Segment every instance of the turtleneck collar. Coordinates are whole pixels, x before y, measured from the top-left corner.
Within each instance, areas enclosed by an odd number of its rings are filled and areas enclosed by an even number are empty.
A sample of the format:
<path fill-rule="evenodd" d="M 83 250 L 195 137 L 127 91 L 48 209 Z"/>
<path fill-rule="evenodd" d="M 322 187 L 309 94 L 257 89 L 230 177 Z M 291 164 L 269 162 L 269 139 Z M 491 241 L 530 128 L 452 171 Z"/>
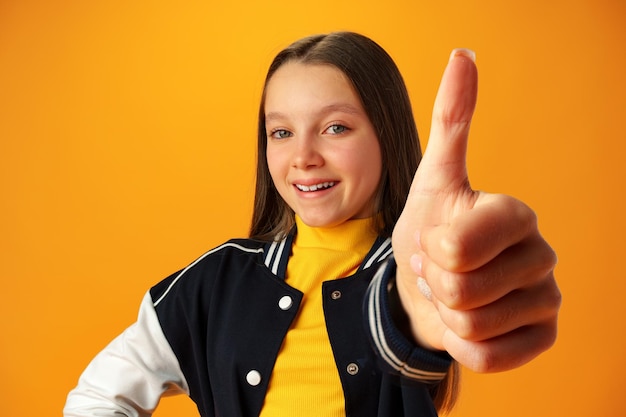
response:
<path fill-rule="evenodd" d="M 349 220 L 333 227 L 311 227 L 307 225 L 297 216 L 295 218 L 297 228 L 297 232 L 295 244 L 300 247 L 314 247 L 323 248 L 332 251 L 352 251 L 360 253 L 365 256 L 375 241 L 377 236 L 376 232 L 372 229 L 372 219 L 370 218 Z"/>

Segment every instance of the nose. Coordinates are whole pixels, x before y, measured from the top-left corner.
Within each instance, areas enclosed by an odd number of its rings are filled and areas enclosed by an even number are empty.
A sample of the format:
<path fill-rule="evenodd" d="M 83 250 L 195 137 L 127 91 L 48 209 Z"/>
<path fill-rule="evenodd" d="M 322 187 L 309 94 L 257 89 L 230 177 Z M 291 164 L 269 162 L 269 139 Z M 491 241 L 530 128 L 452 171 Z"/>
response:
<path fill-rule="evenodd" d="M 300 169 L 308 169 L 322 166 L 324 163 L 324 159 L 321 152 L 321 142 L 313 135 L 303 135 L 299 137 L 298 136 L 294 142 L 294 148 L 292 162 L 293 167 Z"/>

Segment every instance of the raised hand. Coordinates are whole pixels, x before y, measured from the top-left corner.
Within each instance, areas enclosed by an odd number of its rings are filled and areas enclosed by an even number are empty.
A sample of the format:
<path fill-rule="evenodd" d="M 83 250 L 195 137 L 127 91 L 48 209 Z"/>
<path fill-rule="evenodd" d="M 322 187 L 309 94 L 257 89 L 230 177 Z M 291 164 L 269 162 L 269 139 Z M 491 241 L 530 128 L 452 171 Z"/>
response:
<path fill-rule="evenodd" d="M 470 187 L 466 165 L 466 152 L 470 125 L 476 102 L 477 90 L 477 72 L 473 52 L 466 50 L 454 50 L 444 73 L 434 107 L 431 131 L 426 151 L 415 176 L 404 210 L 394 229 L 392 242 L 397 263 L 397 284 L 403 307 L 411 319 L 413 336 L 423 347 L 447 351 L 462 365 L 479 372 L 495 372 L 511 369 L 526 363 L 551 346 L 556 338 L 558 312 L 561 298 L 553 273 L 556 262 L 556 255 L 539 233 L 535 213 L 522 202 L 508 196 L 475 191 Z"/>

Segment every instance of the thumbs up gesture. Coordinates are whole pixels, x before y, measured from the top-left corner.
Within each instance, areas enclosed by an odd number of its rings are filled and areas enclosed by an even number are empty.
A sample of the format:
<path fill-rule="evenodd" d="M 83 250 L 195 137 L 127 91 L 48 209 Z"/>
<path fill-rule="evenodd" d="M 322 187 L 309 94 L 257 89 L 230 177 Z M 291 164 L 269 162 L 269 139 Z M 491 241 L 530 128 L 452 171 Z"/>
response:
<path fill-rule="evenodd" d="M 430 349 L 445 350 L 461 364 L 478 372 L 496 372 L 515 368 L 529 361 L 550 347 L 556 339 L 557 317 L 561 298 L 553 273 L 556 262 L 556 255 L 539 233 L 535 213 L 522 202 L 509 196 L 474 191 L 470 186 L 466 165 L 466 152 L 470 125 L 476 102 L 477 90 L 477 72 L 473 52 L 466 50 L 454 50 L 444 73 L 434 106 L 431 133 L 426 151 L 414 178 L 404 209 L 394 229 L 392 241 L 397 264 L 397 285 L 402 304 L 410 319 L 412 335 L 419 344 Z"/>

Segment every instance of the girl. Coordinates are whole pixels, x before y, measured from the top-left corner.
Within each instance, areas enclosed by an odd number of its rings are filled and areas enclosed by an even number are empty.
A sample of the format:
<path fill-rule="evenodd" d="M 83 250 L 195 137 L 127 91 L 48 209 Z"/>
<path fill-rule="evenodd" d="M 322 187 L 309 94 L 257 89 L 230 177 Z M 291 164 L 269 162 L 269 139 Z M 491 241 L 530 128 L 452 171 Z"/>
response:
<path fill-rule="evenodd" d="M 435 110 L 442 123 L 435 131 L 433 159 L 427 154 L 412 184 L 421 154 L 410 103 L 401 75 L 387 53 L 369 38 L 353 33 L 342 32 L 303 38 L 278 54 L 268 70 L 259 113 L 257 183 L 250 238 L 229 240 L 150 289 L 142 302 L 137 322 L 107 346 L 89 365 L 68 397 L 65 416 L 111 415 L 150 416 L 162 395 L 185 392 L 195 401 L 202 416 L 344 416 L 426 416 L 451 409 L 456 393 L 456 360 L 477 370 L 494 371 L 518 366 L 545 350 L 554 340 L 559 297 L 553 277 L 554 254 L 537 232 L 532 211 L 510 197 L 484 195 L 470 191 L 464 169 L 464 146 L 469 122 L 475 99 L 475 68 L 466 51 L 456 54 L 445 73 Z M 503 311 L 517 311 L 501 321 Z M 517 342 L 522 336 L 527 341 L 522 350 Z M 494 269 L 508 277 L 497 278 Z"/>

